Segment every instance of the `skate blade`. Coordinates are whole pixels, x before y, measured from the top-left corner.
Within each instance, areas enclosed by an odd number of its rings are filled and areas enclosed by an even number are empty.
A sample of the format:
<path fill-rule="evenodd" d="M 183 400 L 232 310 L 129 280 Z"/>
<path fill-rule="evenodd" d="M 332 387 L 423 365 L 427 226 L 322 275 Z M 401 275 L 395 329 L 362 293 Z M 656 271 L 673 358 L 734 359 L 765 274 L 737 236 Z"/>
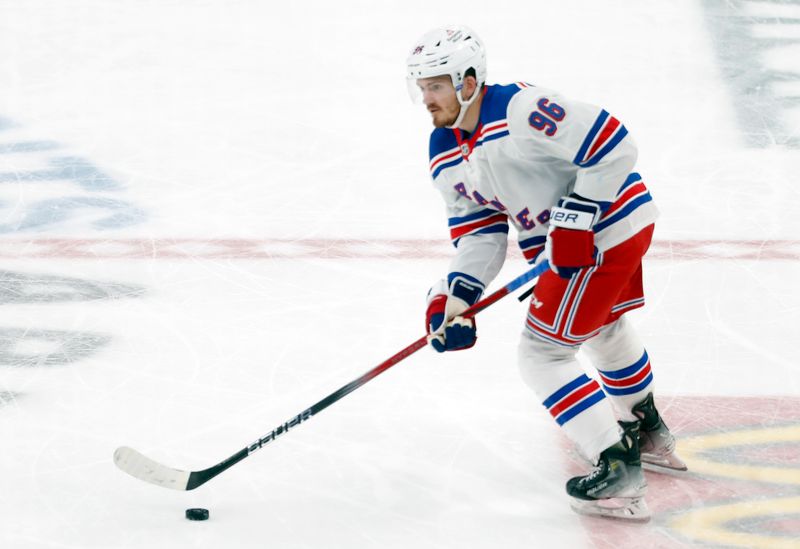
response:
<path fill-rule="evenodd" d="M 679 474 L 689 471 L 686 463 L 673 452 L 664 456 L 660 456 L 652 454 L 643 453 L 640 457 L 643 469 L 656 473 L 675 474 Z"/>
<path fill-rule="evenodd" d="M 572 509 L 578 514 L 623 521 L 627 522 L 644 523 L 649 521 L 652 515 L 644 499 L 640 497 L 636 498 L 612 498 L 596 500 L 583 500 L 575 498 L 571 498 L 570 504 Z"/>

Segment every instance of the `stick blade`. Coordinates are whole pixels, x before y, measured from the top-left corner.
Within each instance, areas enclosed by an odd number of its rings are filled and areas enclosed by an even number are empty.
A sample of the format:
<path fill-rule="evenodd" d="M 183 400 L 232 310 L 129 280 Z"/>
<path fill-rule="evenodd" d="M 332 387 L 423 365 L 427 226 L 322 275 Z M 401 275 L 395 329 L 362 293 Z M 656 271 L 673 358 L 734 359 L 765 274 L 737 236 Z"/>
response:
<path fill-rule="evenodd" d="M 114 453 L 114 461 L 117 467 L 126 473 L 140 480 L 162 487 L 186 492 L 189 481 L 190 472 L 168 467 L 145 456 L 136 450 L 129 447 L 119 447 Z"/>

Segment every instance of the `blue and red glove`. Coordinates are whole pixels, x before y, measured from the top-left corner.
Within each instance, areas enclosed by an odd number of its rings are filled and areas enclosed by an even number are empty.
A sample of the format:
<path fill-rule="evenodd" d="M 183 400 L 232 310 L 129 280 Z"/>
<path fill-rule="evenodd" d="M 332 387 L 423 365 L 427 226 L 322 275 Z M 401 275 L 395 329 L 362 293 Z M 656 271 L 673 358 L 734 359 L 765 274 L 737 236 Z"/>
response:
<path fill-rule="evenodd" d="M 594 242 L 594 233 L 592 228 L 602 214 L 600 204 L 573 194 L 569 196 L 561 198 L 556 206 L 551 209 L 547 239 L 545 246 L 545 256 L 549 261 L 551 269 L 562 278 L 570 278 L 582 268 L 594 265 L 597 252 Z"/>
<path fill-rule="evenodd" d="M 431 288 L 428 294 L 426 316 L 426 327 L 428 334 L 428 341 L 437 352 L 441 352 L 468 349 L 474 345 L 477 339 L 476 330 L 476 324 L 474 318 L 465 318 L 459 315 L 479 300 L 484 288 L 483 284 L 473 277 L 462 273 L 451 273 L 448 277 L 449 283 L 441 280 Z"/>

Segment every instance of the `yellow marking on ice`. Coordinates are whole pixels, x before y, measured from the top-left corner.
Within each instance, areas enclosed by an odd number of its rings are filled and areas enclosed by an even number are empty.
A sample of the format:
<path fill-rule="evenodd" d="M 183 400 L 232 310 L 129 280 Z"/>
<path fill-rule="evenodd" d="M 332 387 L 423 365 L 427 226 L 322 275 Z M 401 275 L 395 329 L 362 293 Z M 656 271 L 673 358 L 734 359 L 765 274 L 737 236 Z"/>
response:
<path fill-rule="evenodd" d="M 682 515 L 671 522 L 671 526 L 684 535 L 693 539 L 726 546 L 769 549 L 798 548 L 800 543 L 797 539 L 744 532 L 737 532 L 726 529 L 726 523 L 734 520 L 773 515 L 795 514 L 800 513 L 800 497 L 795 497 L 758 501 L 749 501 L 694 510 Z"/>
<path fill-rule="evenodd" d="M 781 443 L 800 443 L 800 425 L 768 428 L 760 428 L 691 437 L 679 441 L 679 453 L 686 461 L 691 472 L 759 482 L 800 485 L 800 468 L 768 466 L 714 461 L 702 453 L 715 449 Z M 800 514 L 800 497 L 739 502 L 691 510 L 671 521 L 671 526 L 684 535 L 694 540 L 735 547 L 762 548 L 799 548 L 800 544 L 797 539 L 750 532 L 737 532 L 728 528 L 727 523 L 741 519 L 794 514 Z"/>
<path fill-rule="evenodd" d="M 718 462 L 703 456 L 702 452 L 719 448 L 728 448 L 736 446 L 755 446 L 762 444 L 789 442 L 800 443 L 800 425 L 792 426 L 743 430 L 717 434 L 696 436 L 680 440 L 678 446 L 678 453 L 686 462 L 691 472 L 763 482 L 800 485 L 800 468 L 794 468 Z"/>

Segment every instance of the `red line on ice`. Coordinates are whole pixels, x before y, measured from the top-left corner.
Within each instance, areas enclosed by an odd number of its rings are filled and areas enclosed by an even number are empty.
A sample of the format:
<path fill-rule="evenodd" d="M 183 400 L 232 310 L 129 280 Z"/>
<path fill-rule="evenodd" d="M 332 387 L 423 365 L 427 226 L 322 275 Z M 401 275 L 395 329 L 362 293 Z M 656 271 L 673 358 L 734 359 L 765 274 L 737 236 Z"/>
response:
<path fill-rule="evenodd" d="M 33 239 L 5 238 L 0 241 L 0 258 L 9 259 L 61 258 L 70 259 L 239 259 L 247 260 L 296 259 L 435 259 L 449 257 L 455 252 L 449 240 L 413 239 L 315 239 L 265 238 L 259 239 L 237 238 L 161 238 L 157 239 L 135 238 L 37 238 Z M 800 260 L 800 240 L 745 240 L 719 239 L 715 240 L 659 240 L 653 242 L 645 259 L 661 261 L 748 260 Z M 521 258 L 522 254 L 516 245 L 509 243 L 509 257 Z"/>

